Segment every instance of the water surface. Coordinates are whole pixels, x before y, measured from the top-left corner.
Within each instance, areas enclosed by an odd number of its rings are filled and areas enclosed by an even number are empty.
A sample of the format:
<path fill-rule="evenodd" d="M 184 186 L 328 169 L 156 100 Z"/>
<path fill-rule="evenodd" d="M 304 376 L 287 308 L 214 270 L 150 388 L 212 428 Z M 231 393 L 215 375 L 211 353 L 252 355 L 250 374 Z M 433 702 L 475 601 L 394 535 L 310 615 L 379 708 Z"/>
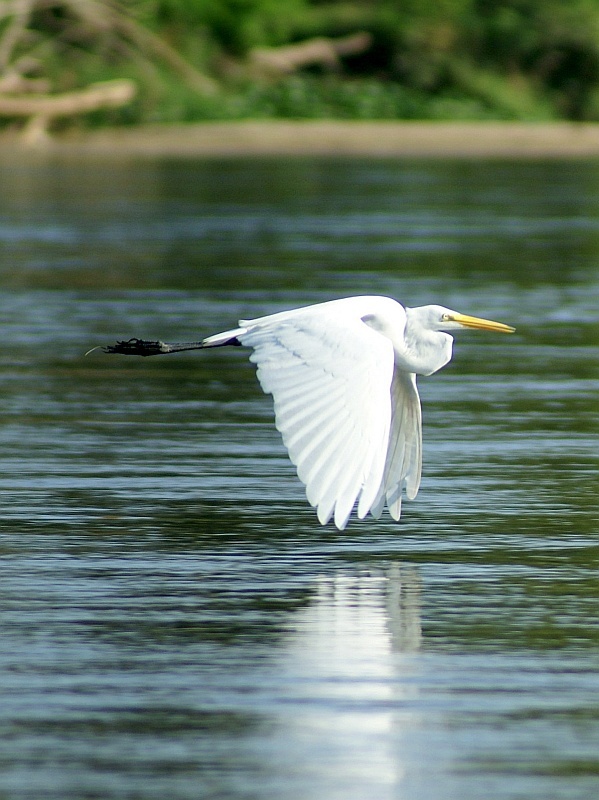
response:
<path fill-rule="evenodd" d="M 187 798 L 364 800 L 452 798 L 587 798 L 599 791 L 599 560 L 597 490 L 599 164 L 595 162 L 488 163 L 301 160 L 0 162 L 1 475 L 0 492 L 0 796 L 10 798 Z M 425 444 L 422 489 L 397 526 L 388 518 L 351 523 L 344 533 L 318 525 L 274 429 L 271 410 L 242 348 L 138 360 L 83 353 L 95 345 L 133 336 L 171 340 L 198 338 L 234 325 L 237 319 L 357 293 L 391 294 L 411 306 L 433 302 L 516 325 L 514 337 L 471 332 L 458 333 L 454 361 L 439 374 L 421 381 Z"/>

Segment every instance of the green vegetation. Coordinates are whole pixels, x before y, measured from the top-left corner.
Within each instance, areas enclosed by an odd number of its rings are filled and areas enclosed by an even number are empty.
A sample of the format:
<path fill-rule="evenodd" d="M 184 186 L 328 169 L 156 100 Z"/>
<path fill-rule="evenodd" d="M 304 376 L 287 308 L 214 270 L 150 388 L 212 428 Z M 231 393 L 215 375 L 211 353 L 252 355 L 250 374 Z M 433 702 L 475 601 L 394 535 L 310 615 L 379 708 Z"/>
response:
<path fill-rule="evenodd" d="M 97 111 L 90 118 L 96 122 L 176 121 L 260 118 L 599 120 L 599 0 L 438 0 L 434 4 L 413 0 L 124 0 L 13 0 L 0 8 L 0 91 L 31 91 L 64 92 L 109 79 L 130 78 L 140 87 L 135 102 L 120 109 Z M 319 38 L 314 52 L 287 48 Z M 350 42 L 347 52 L 330 50 L 340 41 Z M 362 33 L 356 44 L 347 38 Z"/>

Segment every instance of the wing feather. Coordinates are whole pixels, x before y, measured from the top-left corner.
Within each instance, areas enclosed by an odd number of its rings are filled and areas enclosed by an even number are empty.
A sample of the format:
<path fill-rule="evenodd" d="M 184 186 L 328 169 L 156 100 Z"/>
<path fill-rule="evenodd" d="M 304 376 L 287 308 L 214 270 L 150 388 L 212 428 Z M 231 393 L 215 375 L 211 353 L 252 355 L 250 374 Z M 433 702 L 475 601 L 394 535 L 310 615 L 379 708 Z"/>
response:
<path fill-rule="evenodd" d="M 312 486 L 314 490 L 313 496 L 317 498 L 325 491 L 333 480 L 337 479 L 345 465 L 342 460 L 347 443 L 346 429 L 340 425 L 340 421 L 336 419 L 326 429 L 323 436 L 319 436 L 319 449 L 311 445 L 298 455 L 296 464 L 300 479 L 308 486 Z"/>
<path fill-rule="evenodd" d="M 317 425 L 317 418 L 328 413 L 334 414 L 337 408 L 337 404 L 343 400 L 343 392 L 338 391 L 327 395 L 316 395 L 308 400 L 308 395 L 302 395 L 289 398 L 284 397 L 285 403 L 280 398 L 276 404 L 279 415 L 279 422 L 289 439 L 290 444 L 293 437 L 294 430 L 300 431 L 304 430 L 312 423 Z"/>
<path fill-rule="evenodd" d="M 323 447 L 310 458 L 305 459 L 298 468 L 298 474 L 302 480 L 311 491 L 311 495 L 314 500 L 314 505 L 318 505 L 327 492 L 332 490 L 338 496 L 346 479 L 348 471 L 355 465 L 346 463 L 346 454 L 351 445 L 344 428 L 337 423 L 336 430 L 331 430 L 330 438 Z M 361 486 L 357 486 L 354 501 L 359 491 Z M 363 467 L 360 463 L 359 468 L 361 475 Z"/>

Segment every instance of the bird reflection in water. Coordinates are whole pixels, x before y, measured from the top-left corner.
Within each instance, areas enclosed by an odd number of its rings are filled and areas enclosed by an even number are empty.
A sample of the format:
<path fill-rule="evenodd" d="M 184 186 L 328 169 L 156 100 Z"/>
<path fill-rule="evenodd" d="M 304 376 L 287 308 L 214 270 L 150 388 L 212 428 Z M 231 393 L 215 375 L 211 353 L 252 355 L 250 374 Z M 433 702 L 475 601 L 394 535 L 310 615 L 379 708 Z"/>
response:
<path fill-rule="evenodd" d="M 414 703 L 419 689 L 412 678 L 415 669 L 414 658 L 421 645 L 420 576 L 416 567 L 393 564 L 386 571 L 346 572 L 318 578 L 312 602 L 294 617 L 291 630 L 276 666 L 278 693 L 274 738 L 285 743 L 284 755 L 277 754 L 275 771 L 280 775 L 301 774 L 302 794 L 320 797 L 375 797 L 379 800 L 396 797 L 397 787 L 403 783 L 405 768 L 401 743 L 415 723 Z"/>

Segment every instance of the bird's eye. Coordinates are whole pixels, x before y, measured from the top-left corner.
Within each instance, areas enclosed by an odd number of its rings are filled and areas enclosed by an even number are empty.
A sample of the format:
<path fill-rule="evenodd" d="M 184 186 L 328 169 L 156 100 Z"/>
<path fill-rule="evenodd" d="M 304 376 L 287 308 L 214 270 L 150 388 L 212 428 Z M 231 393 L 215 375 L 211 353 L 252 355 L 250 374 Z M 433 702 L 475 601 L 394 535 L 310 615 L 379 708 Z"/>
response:
<path fill-rule="evenodd" d="M 453 320 L 451 315 L 447 313 L 443 313 L 441 316 L 441 321 L 445 322 Z"/>

